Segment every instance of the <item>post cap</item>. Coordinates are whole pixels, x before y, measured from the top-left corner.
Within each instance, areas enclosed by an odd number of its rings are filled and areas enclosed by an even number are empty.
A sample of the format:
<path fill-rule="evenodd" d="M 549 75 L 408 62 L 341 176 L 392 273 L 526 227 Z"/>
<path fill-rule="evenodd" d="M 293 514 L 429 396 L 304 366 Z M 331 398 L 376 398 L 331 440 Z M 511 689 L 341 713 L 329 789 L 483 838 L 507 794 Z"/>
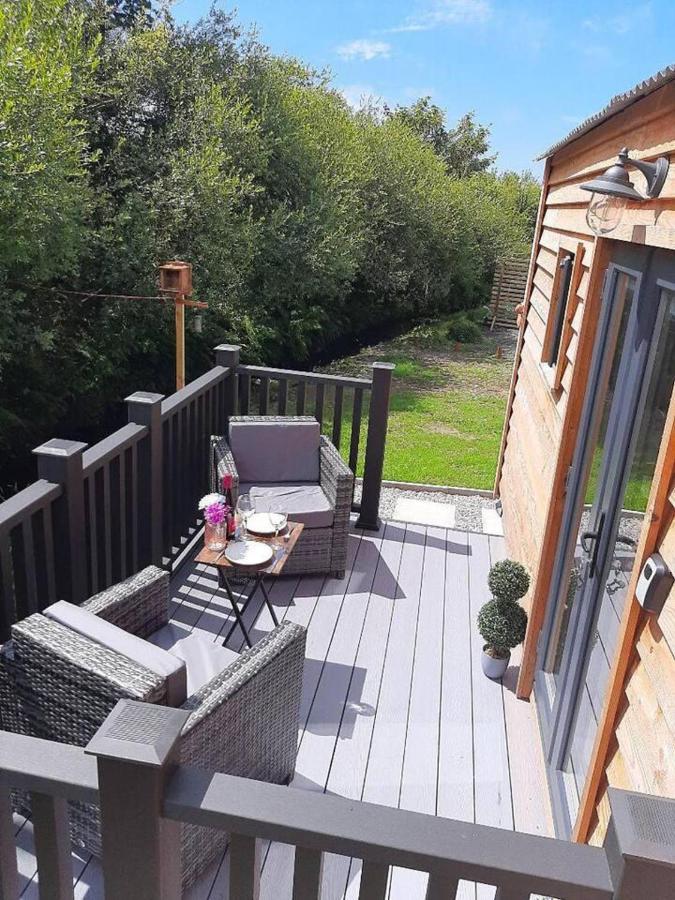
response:
<path fill-rule="evenodd" d="M 116 705 L 85 748 L 85 753 L 99 757 L 140 764 L 153 768 L 161 768 L 170 755 L 190 714 L 186 710 L 122 699 Z"/>
<path fill-rule="evenodd" d="M 372 368 L 375 369 L 388 370 L 393 371 L 395 368 L 395 364 L 386 362 L 372 362 Z"/>
<path fill-rule="evenodd" d="M 153 404 L 161 402 L 164 398 L 164 394 L 141 391 L 137 391 L 125 398 L 125 402 L 131 402 L 147 404 Z"/>
<path fill-rule="evenodd" d="M 224 344 L 220 344 L 214 347 L 214 351 L 240 351 L 242 346 L 238 345 Z"/>
<path fill-rule="evenodd" d="M 88 447 L 87 443 L 58 438 L 54 438 L 34 448 L 32 452 L 37 455 L 67 458 L 83 452 Z"/>
<path fill-rule="evenodd" d="M 608 793 L 611 812 L 611 820 L 622 857 L 646 859 L 671 867 L 675 867 L 675 799 L 648 795 L 635 792 L 625 791 L 610 787 Z"/>

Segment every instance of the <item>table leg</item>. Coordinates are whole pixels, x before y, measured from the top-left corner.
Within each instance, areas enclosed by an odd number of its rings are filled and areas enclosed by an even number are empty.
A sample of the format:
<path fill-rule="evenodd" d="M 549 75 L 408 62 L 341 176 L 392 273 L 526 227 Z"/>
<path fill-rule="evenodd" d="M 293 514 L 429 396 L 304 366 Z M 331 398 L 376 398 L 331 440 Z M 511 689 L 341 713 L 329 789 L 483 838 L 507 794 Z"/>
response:
<path fill-rule="evenodd" d="M 253 647 L 247 630 L 244 624 L 242 616 L 236 601 L 232 593 L 230 586 L 226 577 L 219 570 L 219 580 L 222 586 L 225 590 L 232 607 L 236 620 L 243 634 L 248 647 Z M 223 642 L 223 647 L 227 642 L 232 632 L 234 625 L 232 626 Z M 245 601 L 244 610 L 250 597 Z"/>
<path fill-rule="evenodd" d="M 274 625 L 278 627 L 279 622 L 273 607 L 270 600 L 267 590 L 264 584 L 264 576 L 261 576 L 260 580 L 260 584 L 265 600 L 265 602 L 272 618 Z"/>

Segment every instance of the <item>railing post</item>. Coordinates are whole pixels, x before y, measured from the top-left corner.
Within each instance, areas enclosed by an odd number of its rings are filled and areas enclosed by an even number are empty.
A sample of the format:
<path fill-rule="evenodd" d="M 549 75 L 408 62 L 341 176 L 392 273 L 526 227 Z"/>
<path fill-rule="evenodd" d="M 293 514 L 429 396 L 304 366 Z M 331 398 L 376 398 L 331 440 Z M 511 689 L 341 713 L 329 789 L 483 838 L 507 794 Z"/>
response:
<path fill-rule="evenodd" d="M 126 700 L 120 700 L 87 746 L 85 752 L 97 758 L 102 831 L 104 889 L 106 900 L 125 900 L 134 896 L 146 900 L 179 900 L 181 893 L 181 824 L 162 817 L 164 789 L 176 763 L 180 733 L 190 713 L 183 710 Z"/>
<path fill-rule="evenodd" d="M 226 383 L 225 409 L 226 417 L 236 415 L 238 407 L 238 381 L 235 369 L 240 363 L 240 346 L 236 345 L 220 344 L 215 349 L 216 365 L 232 369 Z"/>
<path fill-rule="evenodd" d="M 149 504 L 147 509 L 134 510 L 134 514 L 138 516 L 139 535 L 141 536 L 141 558 L 161 567 L 163 562 L 163 450 L 161 404 L 164 396 L 158 393 L 138 391 L 126 398 L 129 422 L 148 427 L 148 449 L 140 463 L 140 483 L 145 484 L 149 494 Z"/>
<path fill-rule="evenodd" d="M 376 362 L 372 366 L 372 387 L 371 392 L 361 500 L 359 517 L 356 524 L 359 529 L 378 530 L 381 524 L 378 514 L 386 443 L 393 364 Z"/>
<path fill-rule="evenodd" d="M 86 443 L 55 438 L 35 448 L 33 452 L 37 457 L 38 477 L 62 485 L 64 498 L 56 506 L 55 536 L 61 547 L 56 555 L 57 565 L 57 588 L 59 599 L 67 599 L 76 604 L 82 603 L 87 597 L 87 565 L 84 498 L 83 451 L 87 447 Z"/>
<path fill-rule="evenodd" d="M 614 888 L 614 900 L 634 900 L 638 898 L 675 897 L 675 800 L 609 788 L 608 792 L 611 814 L 604 846 Z"/>

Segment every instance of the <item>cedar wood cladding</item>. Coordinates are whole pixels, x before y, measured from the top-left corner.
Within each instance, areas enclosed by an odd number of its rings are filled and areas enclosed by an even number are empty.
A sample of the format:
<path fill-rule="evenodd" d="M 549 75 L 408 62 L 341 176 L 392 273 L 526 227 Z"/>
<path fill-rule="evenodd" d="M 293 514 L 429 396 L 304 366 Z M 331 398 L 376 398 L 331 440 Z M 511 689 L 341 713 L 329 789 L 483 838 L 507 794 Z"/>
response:
<path fill-rule="evenodd" d="M 597 315 L 600 286 L 608 241 L 596 241 L 584 219 L 589 196 L 579 186 L 611 165 L 621 147 L 627 146 L 633 155 L 650 161 L 661 155 L 671 156 L 670 172 L 660 198 L 628 208 L 612 239 L 675 249 L 675 69 L 670 69 L 614 101 L 617 111 L 611 105 L 550 152 L 541 233 L 533 249 L 533 274 L 511 412 L 506 430 L 497 491 L 501 497 L 509 554 L 527 565 L 534 577 L 529 599 L 534 608 L 520 687 L 527 694 L 547 589 L 546 576 L 552 565 L 551 553 L 562 512 L 563 476 L 570 464 Z M 607 785 L 675 797 L 675 589 L 657 620 L 636 617 L 635 637 L 631 628 L 617 687 L 617 714 L 611 717 L 608 748 L 600 748 L 598 775 L 588 798 L 588 823 L 577 836 L 601 843 L 608 822 Z M 675 572 L 675 450 L 671 415 L 653 495 L 667 498 L 655 510 L 652 545 L 644 546 L 647 554 L 656 546 Z M 543 350 L 550 333 L 549 311 L 554 294 L 558 256 L 567 249 L 581 257 L 572 286 L 559 365 L 555 371 L 541 364 Z M 631 176 L 639 190 L 644 187 L 643 177 L 632 169 Z"/>

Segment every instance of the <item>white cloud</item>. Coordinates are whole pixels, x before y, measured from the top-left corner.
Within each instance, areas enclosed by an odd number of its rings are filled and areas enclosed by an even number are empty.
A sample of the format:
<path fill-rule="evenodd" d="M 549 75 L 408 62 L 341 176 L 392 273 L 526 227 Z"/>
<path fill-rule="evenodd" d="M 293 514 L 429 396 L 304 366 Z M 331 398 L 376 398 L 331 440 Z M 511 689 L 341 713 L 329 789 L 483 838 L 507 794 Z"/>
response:
<path fill-rule="evenodd" d="M 343 86 L 338 89 L 350 107 L 355 110 L 358 110 L 372 102 L 379 103 L 375 90 L 371 85 L 361 84 L 353 84 Z"/>
<path fill-rule="evenodd" d="M 519 46 L 534 54 L 539 54 L 550 40 L 550 23 L 548 19 L 525 12 L 521 12 L 509 18 L 508 22 L 503 23 L 503 27 L 511 33 L 513 41 L 517 42 Z"/>
<path fill-rule="evenodd" d="M 576 46 L 581 55 L 592 63 L 597 64 L 604 65 L 608 63 L 612 60 L 613 54 L 610 47 L 600 43 L 577 43 Z"/>
<path fill-rule="evenodd" d="M 390 29 L 391 32 L 410 32 L 431 30 L 443 26 L 458 24 L 483 24 L 493 17 L 493 9 L 491 0 L 433 0 L 432 6 L 410 17 L 400 26 Z"/>
<path fill-rule="evenodd" d="M 383 41 L 364 39 L 357 39 L 337 47 L 337 52 L 340 57 L 347 60 L 360 59 L 360 60 L 369 61 L 379 57 L 386 58 L 390 55 L 391 44 Z"/>
<path fill-rule="evenodd" d="M 653 11 L 651 2 L 647 2 L 638 6 L 634 6 L 624 11 L 619 11 L 616 15 L 603 17 L 595 16 L 587 18 L 582 21 L 582 26 L 585 30 L 597 33 L 602 31 L 607 32 L 612 32 L 617 35 L 625 35 L 630 33 L 637 27 L 644 26 L 647 21 L 651 19 Z"/>

